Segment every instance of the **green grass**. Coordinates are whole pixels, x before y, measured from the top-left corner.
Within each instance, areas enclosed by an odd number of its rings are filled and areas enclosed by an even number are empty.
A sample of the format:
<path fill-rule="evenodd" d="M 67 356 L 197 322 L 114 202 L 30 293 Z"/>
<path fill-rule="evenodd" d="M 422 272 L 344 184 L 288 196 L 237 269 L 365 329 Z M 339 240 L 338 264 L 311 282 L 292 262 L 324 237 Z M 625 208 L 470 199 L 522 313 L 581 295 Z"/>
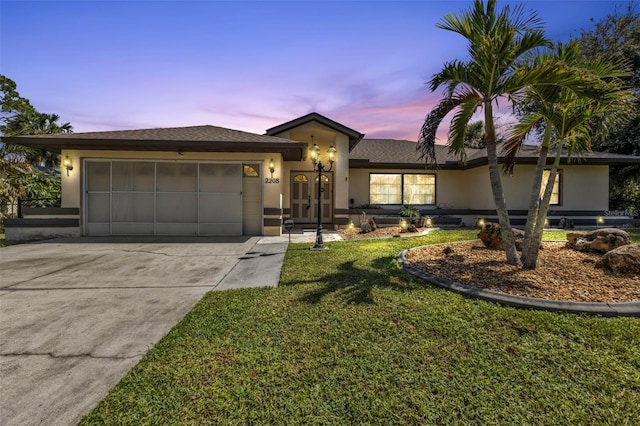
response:
<path fill-rule="evenodd" d="M 638 424 L 640 420 L 640 320 L 631 318 L 606 318 L 513 309 L 466 298 L 423 282 L 399 270 L 393 257 L 400 251 L 411 246 L 475 238 L 476 230 L 439 231 L 417 238 L 328 243 L 329 252 L 309 252 L 309 244 L 291 244 L 287 253 L 279 288 L 210 292 L 122 380 L 81 424 L 568 424 Z"/>

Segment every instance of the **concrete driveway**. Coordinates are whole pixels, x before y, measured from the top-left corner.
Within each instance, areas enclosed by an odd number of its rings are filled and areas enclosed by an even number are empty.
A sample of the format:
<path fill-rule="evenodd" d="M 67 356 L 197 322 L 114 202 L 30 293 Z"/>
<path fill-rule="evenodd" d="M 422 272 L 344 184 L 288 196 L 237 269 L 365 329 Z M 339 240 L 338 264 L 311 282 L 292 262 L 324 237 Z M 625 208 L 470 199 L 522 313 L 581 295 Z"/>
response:
<path fill-rule="evenodd" d="M 0 248 L 0 425 L 27 425 L 31 424 L 72 425 L 93 408 L 139 359 L 184 316 L 208 290 L 277 284 L 286 243 L 258 244 L 260 237 L 176 239 L 87 238 L 63 239 Z M 241 275 L 258 267 L 256 262 L 267 262 L 259 279 L 244 279 Z"/>

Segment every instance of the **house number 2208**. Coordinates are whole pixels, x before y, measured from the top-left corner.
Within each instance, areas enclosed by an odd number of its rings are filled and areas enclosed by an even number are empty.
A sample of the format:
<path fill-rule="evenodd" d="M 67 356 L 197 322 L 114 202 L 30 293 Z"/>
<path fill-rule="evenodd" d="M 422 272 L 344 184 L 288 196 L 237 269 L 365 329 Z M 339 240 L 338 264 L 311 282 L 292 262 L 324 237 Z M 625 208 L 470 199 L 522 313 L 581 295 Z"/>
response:
<path fill-rule="evenodd" d="M 279 178 L 265 178 L 265 183 L 279 183 Z"/>

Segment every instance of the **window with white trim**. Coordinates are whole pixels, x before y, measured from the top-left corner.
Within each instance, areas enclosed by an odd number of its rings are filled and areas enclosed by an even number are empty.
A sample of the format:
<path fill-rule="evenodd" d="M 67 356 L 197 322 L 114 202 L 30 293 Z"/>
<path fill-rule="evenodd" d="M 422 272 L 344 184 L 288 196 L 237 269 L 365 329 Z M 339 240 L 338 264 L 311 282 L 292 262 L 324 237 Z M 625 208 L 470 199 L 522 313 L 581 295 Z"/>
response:
<path fill-rule="evenodd" d="M 370 203 L 382 205 L 399 205 L 403 204 L 412 205 L 431 205 L 435 204 L 435 175 L 431 174 L 370 173 Z"/>

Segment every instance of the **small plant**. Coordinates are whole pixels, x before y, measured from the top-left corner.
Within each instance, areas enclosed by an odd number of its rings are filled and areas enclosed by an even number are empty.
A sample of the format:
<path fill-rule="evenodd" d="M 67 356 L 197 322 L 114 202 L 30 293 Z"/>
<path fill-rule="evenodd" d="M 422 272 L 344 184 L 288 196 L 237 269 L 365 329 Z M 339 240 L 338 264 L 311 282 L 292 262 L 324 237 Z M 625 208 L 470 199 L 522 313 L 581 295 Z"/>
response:
<path fill-rule="evenodd" d="M 381 209 L 381 206 L 373 204 L 365 203 L 367 204 L 362 204 L 354 208 L 359 209 Z"/>
<path fill-rule="evenodd" d="M 408 205 L 404 205 L 401 210 L 400 212 L 400 216 L 403 217 L 415 218 L 420 217 L 420 214 L 419 210 L 412 206 Z"/>

